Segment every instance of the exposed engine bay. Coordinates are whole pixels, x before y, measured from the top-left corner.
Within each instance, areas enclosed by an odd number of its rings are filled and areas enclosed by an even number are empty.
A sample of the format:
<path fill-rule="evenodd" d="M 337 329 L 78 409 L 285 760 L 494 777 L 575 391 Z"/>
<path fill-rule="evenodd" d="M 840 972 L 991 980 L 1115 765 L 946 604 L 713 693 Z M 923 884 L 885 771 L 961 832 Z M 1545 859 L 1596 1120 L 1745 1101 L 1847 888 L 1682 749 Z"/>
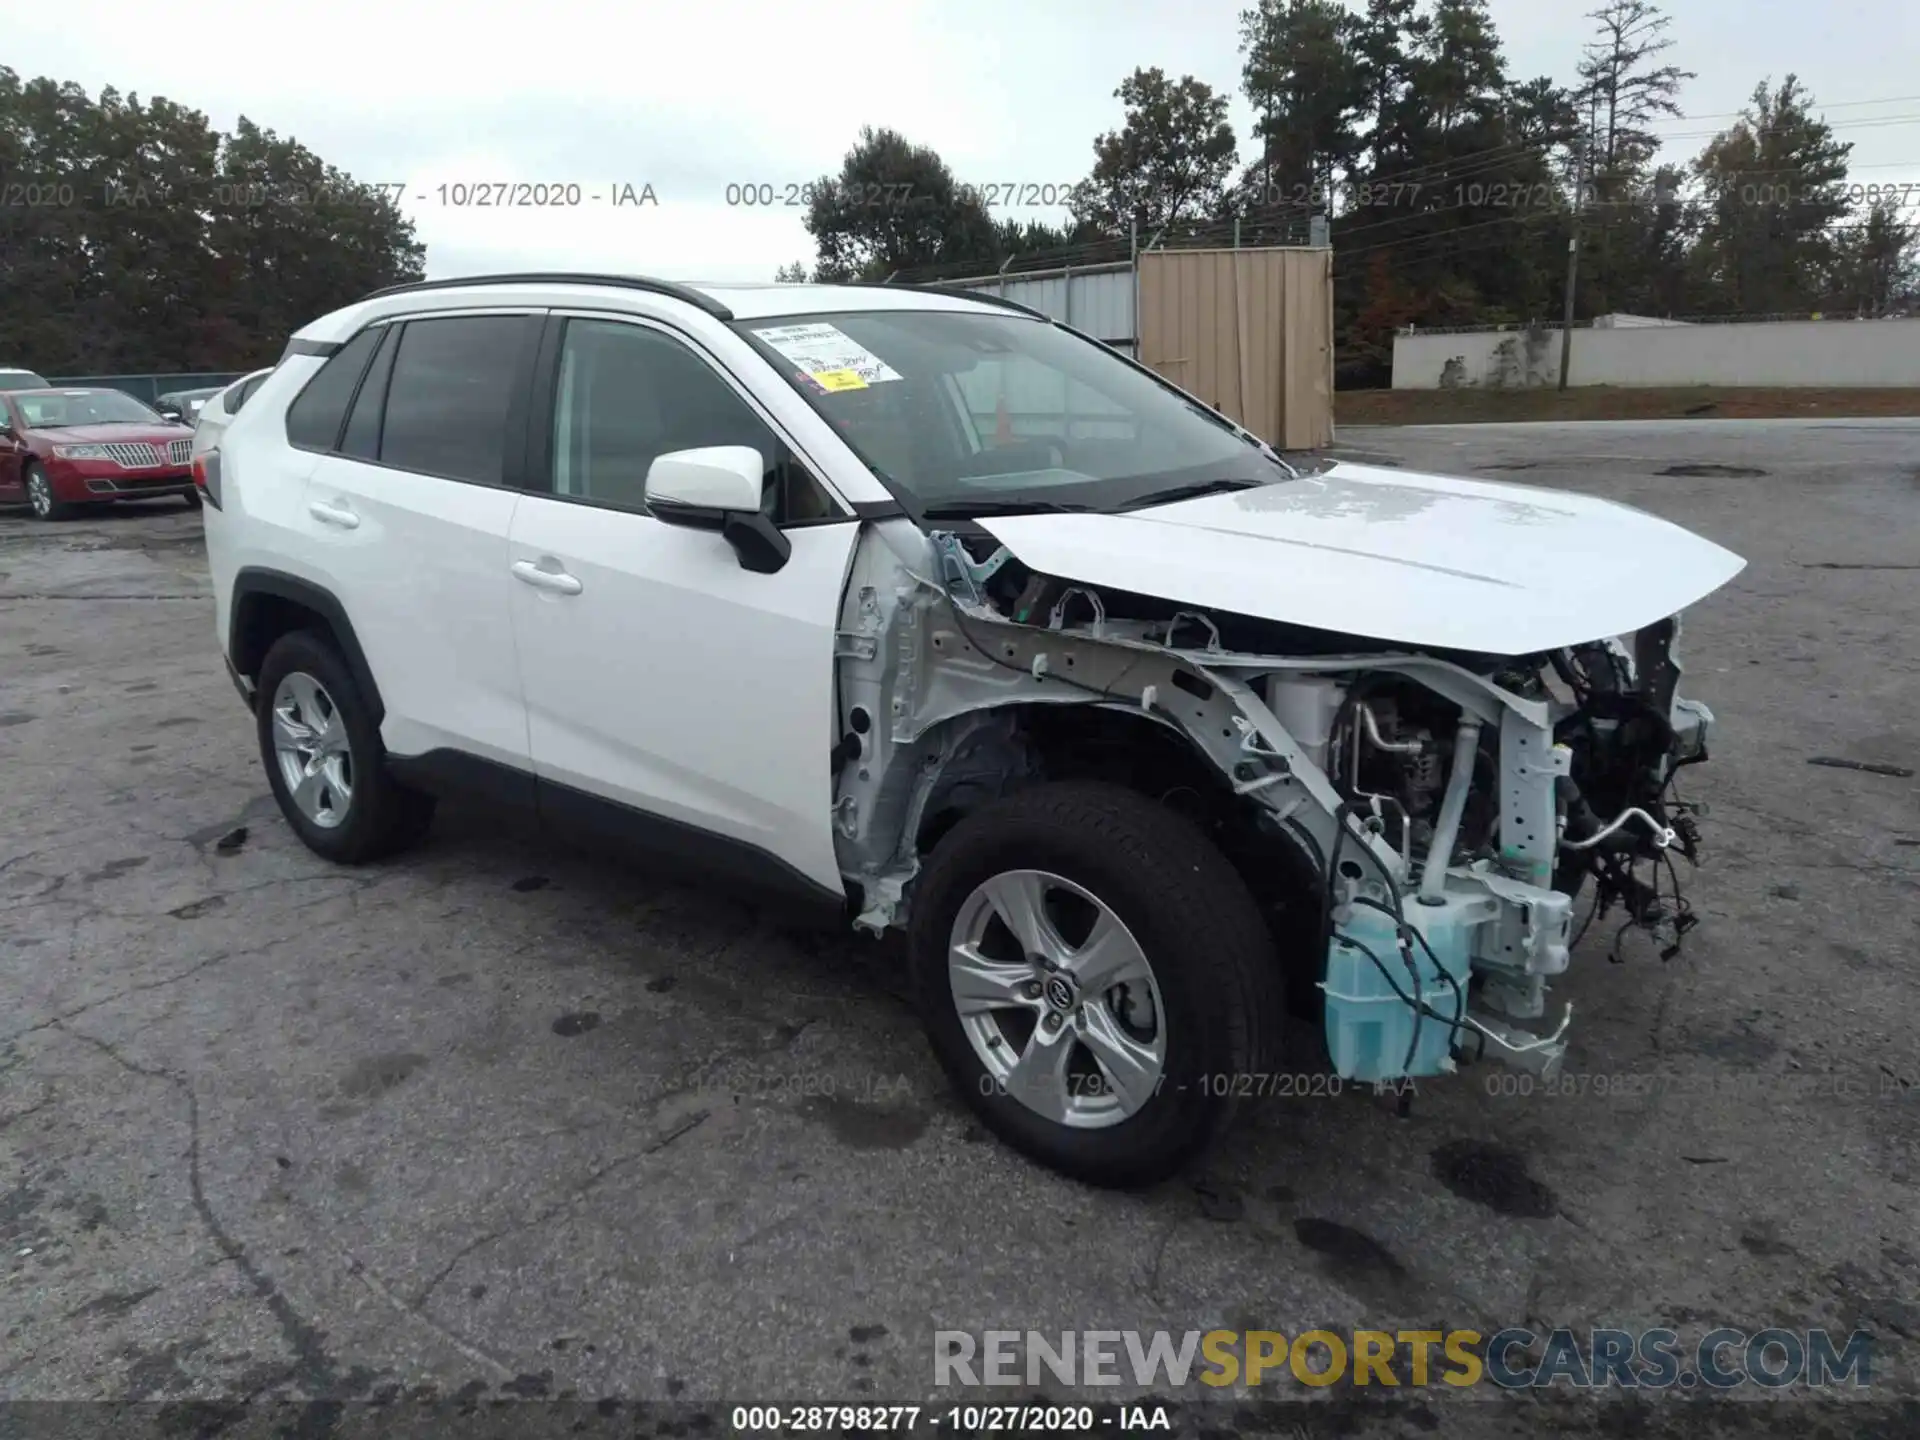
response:
<path fill-rule="evenodd" d="M 1706 758 L 1712 713 L 1678 696 L 1677 615 L 1627 636 L 1516 657 L 1420 649 L 1064 581 L 1029 569 L 1005 546 L 974 526 L 926 534 L 904 519 L 873 524 L 856 551 L 836 648 L 842 740 L 833 754 L 835 844 L 864 929 L 901 925 L 922 853 L 967 809 L 1035 781 L 1082 771 L 1112 773 L 1202 817 L 1265 905 L 1297 1007 L 1323 1023 L 1333 1067 L 1349 1080 L 1383 1082 L 1450 1072 L 1458 1059 L 1487 1057 L 1546 1074 L 1560 1066 L 1572 1007 L 1553 1015 L 1547 987 L 1568 966 L 1578 907 L 1587 920 L 1618 912 L 1613 957 L 1630 929 L 1651 932 L 1663 957 L 1676 954 L 1692 922 L 1676 861 L 1698 858 L 1697 812 L 1675 794 L 1677 772 Z"/>

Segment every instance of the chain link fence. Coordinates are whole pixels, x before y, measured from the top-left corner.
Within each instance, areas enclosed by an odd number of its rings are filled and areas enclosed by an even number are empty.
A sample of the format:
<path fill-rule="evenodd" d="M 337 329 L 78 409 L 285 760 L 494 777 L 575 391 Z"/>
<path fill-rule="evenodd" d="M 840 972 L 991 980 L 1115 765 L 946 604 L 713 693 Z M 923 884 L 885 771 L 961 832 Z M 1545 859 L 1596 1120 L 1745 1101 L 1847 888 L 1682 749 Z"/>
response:
<path fill-rule="evenodd" d="M 51 385 L 62 388 L 110 388 L 119 390 L 151 406 L 159 396 L 182 391 L 227 386 L 249 372 L 196 372 L 168 374 L 132 374 L 48 377 Z"/>
<path fill-rule="evenodd" d="M 1101 237 L 1067 245 L 1016 252 L 998 266 L 978 258 L 901 269 L 885 277 L 890 283 L 929 284 L 963 279 L 972 280 L 989 273 L 1010 275 L 1130 263 L 1138 252 L 1155 250 L 1251 248 L 1323 246 L 1329 243 L 1325 217 L 1304 208 L 1250 214 L 1244 217 L 1174 224 L 1153 232 Z"/>

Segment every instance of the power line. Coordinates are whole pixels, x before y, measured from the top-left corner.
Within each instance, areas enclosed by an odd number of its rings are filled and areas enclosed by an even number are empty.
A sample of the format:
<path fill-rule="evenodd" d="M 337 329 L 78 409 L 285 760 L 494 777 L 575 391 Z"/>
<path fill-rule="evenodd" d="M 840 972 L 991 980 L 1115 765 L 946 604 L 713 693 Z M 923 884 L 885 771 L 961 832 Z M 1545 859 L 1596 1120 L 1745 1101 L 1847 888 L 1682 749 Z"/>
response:
<path fill-rule="evenodd" d="M 1397 273 L 1432 261 L 1449 260 L 1462 256 L 1507 249 L 1511 242 L 1511 237 L 1497 234 L 1485 234 L 1475 240 L 1457 245 L 1434 244 L 1432 248 L 1416 253 L 1397 255 L 1390 260 L 1380 255 L 1365 267 L 1370 271 L 1378 264 L 1384 263 L 1388 274 Z M 1341 255 L 1353 256 L 1365 252 L 1335 250 L 1336 262 Z M 1435 242 L 1446 239 L 1445 235 L 1422 238 Z M 1376 249 L 1385 250 L 1400 248 L 1393 246 L 1383 246 Z"/>
<path fill-rule="evenodd" d="M 1513 142 L 1476 151 L 1465 152 L 1461 154 L 1396 170 L 1366 172 L 1365 183 L 1377 183 L 1390 180 L 1403 180 L 1423 172 L 1442 171 L 1485 157 L 1506 156 L 1516 159 L 1527 153 L 1543 154 L 1563 142 L 1557 140 L 1542 142 Z"/>
<path fill-rule="evenodd" d="M 1823 118 L 1809 114 L 1804 118 L 1831 131 L 1848 131 L 1920 123 L 1920 114 L 1913 114 L 1827 122 Z M 1704 139 L 1717 137 L 1733 127 L 1722 127 L 1718 129 L 1655 134 L 1650 137 L 1662 142 L 1674 140 Z M 1755 134 L 1776 133 L 1786 127 L 1784 123 L 1756 124 L 1749 127 Z"/>
<path fill-rule="evenodd" d="M 1454 226 L 1429 234 L 1381 242 L 1365 246 L 1345 248 L 1336 247 L 1335 255 L 1360 255 L 1402 248 L 1423 243 L 1443 243 L 1455 236 L 1480 231 L 1501 225 L 1533 223 L 1549 217 L 1559 218 L 1558 212 L 1541 212 L 1536 214 L 1507 215 L 1465 226 Z"/>
<path fill-rule="evenodd" d="M 1376 183 L 1454 170 L 1471 162 L 1476 162 L 1476 168 L 1487 168 L 1528 155 L 1541 155 L 1579 138 L 1577 134 L 1552 140 L 1506 143 L 1393 170 L 1356 172 L 1361 178 L 1359 183 Z M 1920 123 L 1920 114 L 1829 121 L 1829 129 L 1879 128 L 1886 125 Z M 1723 132 L 1724 128 L 1689 132 L 1652 133 L 1651 138 L 1662 141 L 1715 137 Z M 1920 96 L 1904 96 L 1864 101 L 1842 102 L 1819 109 L 1839 108 L 1843 105 L 1887 104 L 1920 101 Z M 1681 121 L 1715 118 L 1741 118 L 1751 113 L 1745 110 L 1736 112 L 1714 112 L 1671 118 Z M 1762 126 L 1762 130 L 1777 128 Z"/>
<path fill-rule="evenodd" d="M 1391 251 L 1400 252 L 1390 264 L 1389 269 L 1400 269 L 1427 262 L 1509 246 L 1513 237 L 1505 234 L 1482 234 L 1472 243 L 1454 244 L 1454 237 L 1476 231 L 1486 231 L 1504 223 L 1522 223 L 1540 220 L 1543 216 L 1510 217 L 1369 246 L 1335 250 L 1336 265 L 1341 259 Z M 1842 222 L 1806 231 L 1805 236 L 1839 236 L 1866 232 L 1871 228 L 1866 222 Z"/>
<path fill-rule="evenodd" d="M 1820 110 L 1848 108 L 1885 104 L 1920 102 L 1920 95 L 1897 96 L 1829 103 L 1818 106 Z M 1695 120 L 1717 118 L 1735 118 L 1746 115 L 1749 111 L 1744 110 L 1731 112 L 1705 112 L 1651 119 L 1646 123 L 1657 124 L 1669 120 L 1680 123 Z"/>
<path fill-rule="evenodd" d="M 1338 231 L 1336 238 L 1343 240 L 1378 229 L 1457 212 L 1464 209 L 1477 209 L 1486 208 L 1486 201 L 1462 200 L 1454 204 L 1410 211 L 1388 219 L 1372 222 L 1365 225 L 1345 227 Z M 1550 213 L 1564 213 L 1556 210 Z"/>

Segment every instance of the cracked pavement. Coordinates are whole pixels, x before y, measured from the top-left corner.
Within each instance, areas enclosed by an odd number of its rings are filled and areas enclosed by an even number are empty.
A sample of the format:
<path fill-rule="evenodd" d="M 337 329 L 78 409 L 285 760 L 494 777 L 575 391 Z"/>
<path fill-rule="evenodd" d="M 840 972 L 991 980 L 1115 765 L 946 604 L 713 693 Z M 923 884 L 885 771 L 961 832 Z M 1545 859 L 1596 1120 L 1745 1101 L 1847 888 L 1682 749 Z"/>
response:
<path fill-rule="evenodd" d="M 1717 711 L 1716 758 L 1686 788 L 1708 806 L 1705 864 L 1688 885 L 1702 924 L 1670 964 L 1637 936 L 1607 964 L 1611 926 L 1595 925 L 1558 993 L 1575 1003 L 1570 1093 L 1521 1097 L 1493 1066 L 1422 1086 L 1407 1115 L 1372 1094 L 1266 1099 L 1202 1173 L 1138 1196 L 1091 1192 L 1037 1170 L 988 1140 L 952 1099 L 919 1037 L 892 946 L 782 928 L 731 899 L 675 888 L 479 811 L 444 810 L 429 844 L 395 864 L 343 871 L 301 849 L 270 802 L 251 730 L 216 655 L 198 516 L 163 502 L 49 527 L 0 511 L 0 1395 L 9 1400 L 356 1399 L 393 1393 L 902 1403 L 932 1399 L 935 1328 L 1498 1328 L 1506 1324 L 1871 1329 L 1877 1392 L 1913 1397 L 1920 1332 L 1920 1043 L 1911 953 L 1920 922 L 1920 780 L 1806 763 L 1814 756 L 1920 769 L 1920 424 L 1847 420 L 1342 430 L 1355 458 L 1593 491 L 1670 516 L 1748 556 L 1750 568 L 1688 617 L 1683 688 Z M 1437 1397 L 1431 1423 L 1448 1433 L 1489 1412 L 1473 1398 Z M 1750 1432 L 1799 1433 L 1790 1404 L 1756 1408 Z M 1675 465 L 1765 472 L 1660 475 Z"/>

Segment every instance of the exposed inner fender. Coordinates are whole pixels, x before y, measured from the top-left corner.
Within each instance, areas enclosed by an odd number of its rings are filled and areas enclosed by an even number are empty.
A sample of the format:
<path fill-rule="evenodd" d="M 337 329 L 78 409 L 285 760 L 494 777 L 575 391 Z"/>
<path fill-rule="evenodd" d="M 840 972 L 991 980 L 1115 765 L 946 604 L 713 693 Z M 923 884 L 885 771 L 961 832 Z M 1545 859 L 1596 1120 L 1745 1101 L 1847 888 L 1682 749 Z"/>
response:
<path fill-rule="evenodd" d="M 954 796 L 1000 794 L 1039 775 L 1030 732 L 1035 711 L 1125 712 L 1175 730 L 1258 829 L 1289 838 L 1291 848 L 1318 858 L 1329 910 L 1359 896 L 1381 901 L 1408 894 L 1430 856 L 1396 849 L 1378 823 L 1366 824 L 1321 765 L 1322 754 L 1303 745 L 1268 705 L 1266 677 L 1300 671 L 1311 684 L 1338 684 L 1342 672 L 1398 674 L 1457 704 L 1474 725 L 1486 725 L 1498 765 L 1498 853 L 1462 863 L 1441 859 L 1453 914 L 1478 916 L 1473 960 L 1483 995 L 1504 1014 L 1525 1019 L 1543 1014 L 1546 980 L 1566 969 L 1571 900 L 1550 888 L 1558 836 L 1554 791 L 1568 754 L 1554 743 L 1549 705 L 1445 659 L 1408 651 L 1304 656 L 1227 650 L 1205 616 L 1189 616 L 1208 642 L 1202 649 L 1176 648 L 1166 643 L 1182 626 L 1179 617 L 1163 631 L 1137 619 L 1109 618 L 1098 594 L 1068 590 L 1043 612 L 964 598 L 928 576 L 941 573 L 934 540 L 903 520 L 872 525 L 855 552 L 836 645 L 842 737 L 837 747 L 833 837 L 844 875 L 861 897 L 855 924 L 875 932 L 905 923 L 927 818 Z M 1249 887 L 1269 901 L 1276 887 L 1263 876 Z M 1346 857 L 1338 876 L 1325 877 L 1325 865 L 1335 853 Z"/>
<path fill-rule="evenodd" d="M 1250 687 L 1233 675 L 1230 652 L 1183 652 L 1114 634 L 1042 629 L 1008 620 L 990 608 L 956 601 L 928 578 L 932 556 L 919 532 L 889 536 L 880 524 L 856 552 L 837 646 L 843 733 L 848 737 L 834 807 L 834 836 L 844 872 L 865 897 L 856 924 L 876 931 L 902 922 L 908 885 L 917 869 L 918 826 L 949 769 L 979 785 L 981 746 L 998 743 L 1005 761 L 1010 730 L 996 743 L 977 725 L 948 730 L 949 723 L 1018 704 L 1123 707 L 1176 729 L 1233 788 L 1282 822 L 1297 824 L 1324 855 L 1331 848 L 1341 796 Z M 1348 845 L 1373 849 L 1381 865 L 1405 879 L 1401 857 L 1376 837 L 1349 836 Z M 1467 671 L 1447 677 L 1464 690 L 1485 687 L 1476 704 L 1499 713 L 1498 691 Z M 1374 669 L 1450 667 L 1426 657 L 1372 656 L 1364 663 Z M 905 559 L 927 555 L 924 570 Z M 1031 771 L 1015 767 L 1010 781 Z"/>

